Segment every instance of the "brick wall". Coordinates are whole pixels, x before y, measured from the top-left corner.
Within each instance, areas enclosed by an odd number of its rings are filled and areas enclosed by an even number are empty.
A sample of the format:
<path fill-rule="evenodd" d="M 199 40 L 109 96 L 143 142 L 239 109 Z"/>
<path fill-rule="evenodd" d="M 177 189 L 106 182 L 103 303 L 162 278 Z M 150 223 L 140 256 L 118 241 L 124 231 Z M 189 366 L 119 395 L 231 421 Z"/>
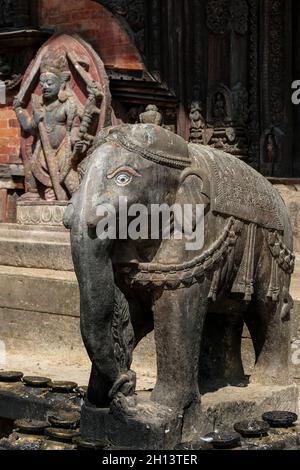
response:
<path fill-rule="evenodd" d="M 90 0 L 63 1 L 61 0 L 39 0 L 39 21 L 40 27 L 53 29 L 57 32 L 73 32 L 81 34 L 87 41 L 91 43 L 102 59 L 106 66 L 138 70 L 143 69 L 143 65 L 139 55 L 131 40 L 116 18 L 102 6 Z"/>
<path fill-rule="evenodd" d="M 7 163 L 21 163 L 20 156 L 20 132 L 19 125 L 14 112 L 10 104 L 5 106 L 0 105 L 0 164 Z"/>
<path fill-rule="evenodd" d="M 11 106 L 12 97 L 8 95 L 7 105 L 0 105 L 0 165 L 7 164 L 22 164 L 22 161 L 20 157 L 20 128 L 14 112 Z M 10 182 L 6 179 L 0 178 L 0 222 L 5 222 L 9 220 L 10 207 L 12 199 L 14 196 L 14 192 L 11 188 Z"/>

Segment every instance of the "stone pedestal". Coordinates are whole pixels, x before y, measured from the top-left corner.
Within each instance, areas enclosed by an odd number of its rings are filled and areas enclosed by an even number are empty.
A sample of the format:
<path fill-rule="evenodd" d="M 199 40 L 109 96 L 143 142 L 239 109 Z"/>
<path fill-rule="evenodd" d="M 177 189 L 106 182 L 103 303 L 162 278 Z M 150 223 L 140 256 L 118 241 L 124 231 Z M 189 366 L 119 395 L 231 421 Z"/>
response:
<path fill-rule="evenodd" d="M 237 421 L 260 418 L 264 412 L 278 410 L 298 412 L 298 390 L 295 384 L 288 386 L 278 386 L 266 387 L 252 384 L 245 388 L 227 387 L 214 392 L 203 395 L 201 404 L 194 405 L 185 410 L 183 414 L 173 413 L 170 409 L 158 407 L 155 403 L 151 402 L 149 393 L 138 393 L 138 402 L 135 414 L 127 416 L 113 412 L 108 409 L 98 409 L 86 403 L 82 406 L 81 419 L 81 436 L 93 439 L 107 439 L 117 448 L 166 450 L 173 449 L 180 443 L 198 441 L 204 435 L 217 429 L 221 431 L 233 431 L 233 426 Z"/>

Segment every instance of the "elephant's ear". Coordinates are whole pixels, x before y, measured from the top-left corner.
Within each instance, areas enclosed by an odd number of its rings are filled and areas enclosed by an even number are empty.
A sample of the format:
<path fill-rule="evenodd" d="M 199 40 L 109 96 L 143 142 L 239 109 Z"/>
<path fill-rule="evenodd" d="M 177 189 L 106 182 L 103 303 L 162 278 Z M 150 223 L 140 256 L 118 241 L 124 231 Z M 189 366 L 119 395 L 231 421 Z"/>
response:
<path fill-rule="evenodd" d="M 179 186 L 176 197 L 176 203 L 181 205 L 188 204 L 192 204 L 193 208 L 197 205 L 205 205 L 205 211 L 209 207 L 210 201 L 210 184 L 208 175 L 203 171 L 197 168 L 187 168 L 180 174 L 180 179 Z M 195 224 L 193 220 L 193 228 Z M 195 213 L 194 209 L 192 213 Z"/>
<path fill-rule="evenodd" d="M 187 168 L 181 173 L 179 183 L 179 188 L 177 194 L 176 201 L 180 204 L 204 204 L 206 205 L 210 203 L 210 185 L 209 178 L 206 172 L 197 168 Z"/>

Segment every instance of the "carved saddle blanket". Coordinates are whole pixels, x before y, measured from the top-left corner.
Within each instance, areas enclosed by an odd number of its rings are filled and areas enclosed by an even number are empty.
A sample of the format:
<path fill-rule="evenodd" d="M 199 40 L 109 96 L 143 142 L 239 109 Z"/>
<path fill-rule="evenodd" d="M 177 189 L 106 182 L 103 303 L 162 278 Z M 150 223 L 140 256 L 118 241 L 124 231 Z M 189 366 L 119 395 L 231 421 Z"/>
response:
<path fill-rule="evenodd" d="M 274 187 L 260 174 L 238 158 L 227 154 L 221 151 L 201 145 L 190 144 L 189 146 L 192 165 L 207 171 L 211 189 L 211 207 L 213 211 L 218 213 L 236 217 L 243 220 L 257 224 L 265 228 L 282 231 L 283 227 L 281 220 L 282 211 L 286 210 L 282 199 Z"/>

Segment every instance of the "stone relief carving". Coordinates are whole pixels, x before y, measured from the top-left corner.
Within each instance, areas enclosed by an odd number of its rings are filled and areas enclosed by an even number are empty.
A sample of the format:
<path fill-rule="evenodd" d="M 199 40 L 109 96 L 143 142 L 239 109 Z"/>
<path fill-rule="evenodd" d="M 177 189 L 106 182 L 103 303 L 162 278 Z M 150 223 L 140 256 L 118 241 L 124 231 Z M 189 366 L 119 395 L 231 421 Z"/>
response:
<path fill-rule="evenodd" d="M 26 194 L 20 199 L 28 201 L 44 200 L 49 202 L 66 200 L 79 188 L 79 179 L 78 166 L 85 156 L 88 149 L 92 144 L 95 133 L 100 125 L 107 123 L 106 109 L 110 100 L 104 68 L 100 60 L 86 44 L 77 37 L 62 35 L 51 39 L 42 47 L 23 82 L 21 89 L 14 101 L 14 108 L 24 133 L 22 151 L 25 169 Z"/>
<path fill-rule="evenodd" d="M 17 223 L 23 225 L 36 225 L 57 226 L 61 226 L 63 220 L 64 214 L 66 207 L 66 203 L 59 203 L 51 204 L 49 203 L 46 205 L 36 203 L 29 206 L 25 203 L 20 202 L 17 206 Z"/>

